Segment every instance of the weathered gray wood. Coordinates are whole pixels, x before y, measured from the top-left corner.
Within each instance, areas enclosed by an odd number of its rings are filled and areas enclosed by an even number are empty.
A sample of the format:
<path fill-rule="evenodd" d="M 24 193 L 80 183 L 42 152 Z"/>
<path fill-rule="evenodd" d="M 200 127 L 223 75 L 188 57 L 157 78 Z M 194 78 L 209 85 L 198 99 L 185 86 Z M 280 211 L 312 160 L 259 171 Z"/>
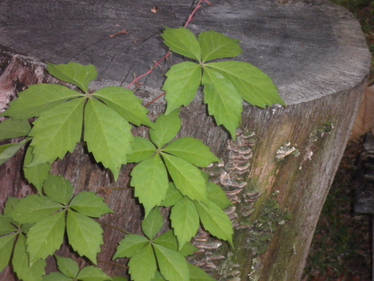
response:
<path fill-rule="evenodd" d="M 201 102 L 201 97 L 182 111 L 183 125 L 182 136 L 192 136 L 202 139 L 224 162 L 207 170 L 214 180 L 222 184 L 235 204 L 230 215 L 235 223 L 237 248 L 231 250 L 211 239 L 199 246 L 205 249 L 195 260 L 221 281 L 254 280 L 299 280 L 319 214 L 346 144 L 362 93 L 369 67 L 370 56 L 359 26 L 350 13 L 325 1 L 299 2 L 283 4 L 275 0 L 228 1 L 212 0 L 212 6 L 206 6 L 198 13 L 190 27 L 195 32 L 212 29 L 240 40 L 244 50 L 241 60 L 250 62 L 267 72 L 274 80 L 288 106 L 284 108 L 276 107 L 262 110 L 246 105 L 237 143 L 231 142 L 223 129 L 215 127 Z M 160 39 L 160 32 L 163 26 L 176 27 L 183 25 L 195 1 L 113 1 L 84 1 L 2 0 L 0 4 L 0 82 L 0 95 L 11 96 L 24 86 L 52 79 L 45 74 L 41 62 L 64 63 L 71 61 L 95 64 L 99 69 L 99 81 L 92 87 L 99 88 L 105 85 L 125 85 L 131 81 L 134 75 L 146 72 L 151 64 L 167 52 Z M 113 263 L 103 263 L 110 260 L 117 242 L 123 237 L 123 233 L 112 226 L 131 232 L 139 231 L 140 210 L 132 196 L 132 189 L 128 187 L 130 166 L 124 167 L 118 182 L 113 182 L 110 174 L 90 162 L 80 148 L 56 164 L 54 170 L 68 177 L 79 188 L 100 192 L 116 213 L 105 218 L 105 241 L 110 241 L 100 256 L 100 263 L 109 274 L 121 274 L 124 269 Z M 274 235 L 266 253 L 259 258 L 249 241 L 255 231 L 247 225 L 254 216 L 250 214 L 256 207 L 261 209 L 259 197 L 265 198 L 277 190 L 280 206 L 291 216 Z M 19 172 L 22 158 L 22 154 L 0 167 L 1 203 L 9 196 L 23 196 L 31 191 Z M 174 54 L 169 61 L 142 82 L 136 93 L 146 103 L 158 96 L 168 67 L 182 59 Z M 156 117 L 165 107 L 162 99 L 150 106 L 151 116 Z M 129 34 L 112 38 L 109 34 L 113 34 L 125 28 Z M 150 12 L 153 5 L 160 7 L 157 15 Z M 299 150 L 299 156 L 287 155 L 295 149 Z M 9 273 L 3 273 L 0 277 L 11 280 Z M 140 128 L 137 133 L 145 135 L 144 129 Z M 32 58 L 23 57 L 16 54 L 28 55 Z M 226 259 L 219 259 L 222 254 Z"/>

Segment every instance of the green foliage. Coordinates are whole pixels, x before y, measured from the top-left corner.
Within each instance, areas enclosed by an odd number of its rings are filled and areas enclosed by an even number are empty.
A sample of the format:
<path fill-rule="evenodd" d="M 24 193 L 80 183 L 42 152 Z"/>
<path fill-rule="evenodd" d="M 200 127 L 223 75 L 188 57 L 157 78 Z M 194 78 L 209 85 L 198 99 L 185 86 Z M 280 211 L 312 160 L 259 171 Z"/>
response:
<path fill-rule="evenodd" d="M 0 141 L 7 139 L 21 137 L 26 136 L 29 132 L 31 128 L 30 123 L 26 120 L 18 120 L 8 119 L 1 123 L 0 124 Z"/>
<path fill-rule="evenodd" d="M 27 142 L 29 140 L 27 139 L 24 140 L 18 143 L 15 143 L 0 145 L 0 165 L 4 163 L 14 156 Z"/>

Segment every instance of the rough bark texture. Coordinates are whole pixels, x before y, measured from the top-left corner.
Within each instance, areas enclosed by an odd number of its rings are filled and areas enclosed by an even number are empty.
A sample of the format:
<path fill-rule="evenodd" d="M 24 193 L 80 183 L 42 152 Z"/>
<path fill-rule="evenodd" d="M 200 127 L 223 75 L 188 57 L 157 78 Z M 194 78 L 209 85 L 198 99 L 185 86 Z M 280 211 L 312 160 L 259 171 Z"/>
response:
<path fill-rule="evenodd" d="M 222 185 L 235 205 L 228 212 L 234 223 L 236 248 L 232 249 L 200 232 L 196 245 L 202 250 L 193 260 L 221 281 L 258 280 L 300 280 L 306 257 L 318 217 L 346 144 L 363 91 L 370 61 L 370 56 L 359 26 L 348 12 L 325 1 L 293 1 L 289 2 L 270 0 L 233 1 L 213 0 L 211 6 L 205 6 L 196 16 L 190 27 L 196 33 L 212 29 L 240 40 L 244 51 L 238 59 L 250 62 L 267 72 L 274 80 L 288 106 L 284 108 L 275 106 L 264 111 L 245 105 L 242 127 L 235 142 L 228 139 L 228 134 L 208 116 L 200 96 L 189 107 L 182 109 L 183 127 L 180 135 L 201 138 L 224 162 L 207 169 L 212 180 Z M 0 6 L 0 101 L 4 105 L 23 88 L 35 83 L 56 81 L 45 73 L 43 62 L 64 63 L 71 61 L 95 64 L 99 70 L 99 80 L 92 88 L 100 88 L 106 85 L 125 85 L 133 79 L 133 75 L 146 72 L 153 62 L 167 52 L 160 39 L 160 32 L 163 26 L 176 27 L 183 25 L 195 1 L 113 1 L 86 1 L 2 0 Z M 114 182 L 109 172 L 96 165 L 80 145 L 74 153 L 54 165 L 54 171 L 71 180 L 78 190 L 88 190 L 100 192 L 115 213 L 104 218 L 105 244 L 99 257 L 99 263 L 108 274 L 121 275 L 124 271 L 120 264 L 110 262 L 118 241 L 123 238 L 123 231 L 139 233 L 142 211 L 133 197 L 133 192 L 128 183 L 131 166 L 124 167 L 118 181 Z M 11 196 L 22 197 L 34 191 L 22 178 L 21 170 L 23 154 L 19 153 L 16 157 L 0 167 L 0 206 Z M 145 79 L 135 93 L 147 103 L 158 96 L 168 67 L 183 59 L 174 55 L 167 63 Z M 161 98 L 150 106 L 151 116 L 156 118 L 164 109 L 164 102 Z M 263 217 L 273 221 L 270 230 L 254 227 Z M 0 280 L 15 280 L 8 268 L 0 276 Z M 129 33 L 111 39 L 110 35 L 125 28 Z M 280 208 L 274 203 L 266 218 L 266 211 L 272 199 L 279 201 Z M 263 246 L 257 239 L 265 235 L 270 242 Z M 146 135 L 145 128 L 137 128 L 137 134 Z M 158 6 L 159 12 L 154 15 L 151 11 L 152 6 Z"/>

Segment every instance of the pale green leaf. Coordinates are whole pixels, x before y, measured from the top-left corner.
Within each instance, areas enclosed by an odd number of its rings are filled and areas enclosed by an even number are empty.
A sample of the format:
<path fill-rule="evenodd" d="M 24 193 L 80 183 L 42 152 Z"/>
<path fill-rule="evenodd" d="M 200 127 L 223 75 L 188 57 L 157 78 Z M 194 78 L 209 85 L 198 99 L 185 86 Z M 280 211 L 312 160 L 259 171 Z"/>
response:
<path fill-rule="evenodd" d="M 179 117 L 179 110 L 176 110 L 171 113 L 167 115 L 161 115 L 150 130 L 150 134 L 151 140 L 155 143 L 157 147 L 161 148 L 170 141 L 175 138 L 179 131 L 181 127 L 181 120 Z"/>
<path fill-rule="evenodd" d="M 239 95 L 249 103 L 262 108 L 276 104 L 286 105 L 280 96 L 279 96 L 277 88 L 274 84 L 269 76 L 256 67 L 248 63 L 233 61 L 224 61 L 226 62 L 210 63 L 206 65 L 206 69 L 213 69 L 223 75 L 225 79 L 230 80 Z"/>
<path fill-rule="evenodd" d="M 161 274 L 157 271 L 153 279 L 151 280 L 154 281 L 166 281 Z"/>
<path fill-rule="evenodd" d="M 36 165 L 47 162 L 52 163 L 58 158 L 62 159 L 67 152 L 73 152 L 77 143 L 80 142 L 82 129 L 83 115 L 83 108 L 85 100 L 86 99 L 80 98 L 59 105 L 50 110 L 43 112 L 35 122 L 30 134 L 33 138 L 31 145 L 33 148 L 33 159 L 29 166 Z"/>
<path fill-rule="evenodd" d="M 128 281 L 128 279 L 124 277 L 114 277 L 110 280 L 115 281 Z"/>
<path fill-rule="evenodd" d="M 177 239 L 175 235 L 174 236 L 173 231 L 167 231 L 167 232 L 163 234 L 156 239 L 155 238 L 154 243 L 170 249 L 176 251 L 178 250 Z"/>
<path fill-rule="evenodd" d="M 149 140 L 139 137 L 135 137 L 131 145 L 131 151 L 129 155 L 128 153 L 128 162 L 139 162 L 151 157 L 156 152 L 156 148 Z"/>
<path fill-rule="evenodd" d="M 182 198 L 184 199 L 179 200 L 173 208 L 172 208 L 170 217 L 172 226 L 179 243 L 179 249 L 180 249 L 195 236 L 199 228 L 199 216 L 196 209 L 194 204 L 191 200 L 186 197 Z"/>
<path fill-rule="evenodd" d="M 131 258 L 129 264 L 129 272 L 133 281 L 151 281 L 154 276 L 156 272 L 157 268 L 156 260 L 152 248 L 152 247 L 149 243 L 146 247 L 142 248 L 140 252 Z"/>
<path fill-rule="evenodd" d="M 198 250 L 191 242 L 187 242 L 179 252 L 184 256 L 186 257 L 192 255 L 198 251 Z"/>
<path fill-rule="evenodd" d="M 11 234 L 13 235 L 8 235 L 0 237 L 0 272 L 2 272 L 8 264 L 12 253 L 13 246 L 16 236 L 15 234 Z"/>
<path fill-rule="evenodd" d="M 63 207 L 60 204 L 53 201 L 44 196 L 34 195 L 30 195 L 21 199 L 14 207 L 11 213 L 11 217 L 17 222 L 22 224 L 27 223 L 35 223 L 55 213 Z"/>
<path fill-rule="evenodd" d="M 12 101 L 8 109 L 4 114 L 5 116 L 9 116 L 16 119 L 27 119 L 32 117 L 39 116 L 41 112 L 45 111 L 50 109 L 56 105 L 60 104 L 69 99 L 77 97 L 82 97 L 82 95 L 77 92 L 60 85 L 50 84 L 40 84 L 36 85 L 32 85 L 26 90 L 20 93 L 18 98 Z"/>
<path fill-rule="evenodd" d="M 154 248 L 158 263 L 161 274 L 169 281 L 189 281 L 189 272 L 186 260 L 181 254 L 168 248 L 155 244 Z"/>
<path fill-rule="evenodd" d="M 167 78 L 164 84 L 163 89 L 166 93 L 167 106 L 166 115 L 178 108 L 182 106 L 188 106 L 192 102 L 196 95 L 197 91 L 200 86 L 201 82 L 202 70 L 200 65 L 195 63 L 189 62 L 184 62 L 172 66 L 166 74 Z"/>
<path fill-rule="evenodd" d="M 206 182 L 200 170 L 191 164 L 184 160 L 175 156 L 162 153 L 163 158 L 167 167 L 169 173 L 179 191 L 183 194 L 189 197 L 194 200 L 204 200 L 207 198 L 206 189 Z"/>
<path fill-rule="evenodd" d="M 232 238 L 233 234 L 233 229 L 232 224 L 228 216 L 224 212 L 221 208 L 211 201 L 201 202 L 196 201 L 195 204 L 199 214 L 201 222 L 205 229 L 207 231 L 214 236 L 222 240 L 228 241 L 233 246 Z"/>
<path fill-rule="evenodd" d="M 152 123 L 147 115 L 148 110 L 143 106 L 141 100 L 135 96 L 133 92 L 127 89 L 120 87 L 106 87 L 95 92 L 94 95 L 103 101 L 111 108 L 121 115 L 124 119 L 137 126 L 143 124 L 151 127 Z"/>
<path fill-rule="evenodd" d="M 81 192 L 76 196 L 74 197 L 70 204 L 70 207 L 75 210 L 84 215 L 92 217 L 97 217 L 97 218 L 105 214 L 111 213 L 113 212 L 107 205 L 103 200 L 103 198 L 97 195 L 92 192 Z"/>
<path fill-rule="evenodd" d="M 143 236 L 131 234 L 126 236 L 123 240 L 121 240 L 114 256 L 113 259 L 120 258 L 128 257 L 129 258 L 135 255 L 141 251 L 148 243 L 149 245 L 149 240 L 147 239 Z"/>
<path fill-rule="evenodd" d="M 157 234 L 159 233 L 162 228 L 164 224 L 164 218 L 162 215 L 159 207 L 155 207 L 157 208 L 153 208 L 145 218 L 142 223 L 142 229 L 145 235 L 150 239 L 154 239 Z"/>
<path fill-rule="evenodd" d="M 165 199 L 162 201 L 161 206 L 167 207 L 171 207 L 175 205 L 183 196 L 178 190 L 172 182 L 169 182 L 169 186 L 166 193 Z"/>
<path fill-rule="evenodd" d="M 118 178 L 120 169 L 122 164 L 126 163 L 127 159 L 126 155 L 130 152 L 130 144 L 133 138 L 131 131 L 131 127 L 126 120 L 121 117 L 117 112 L 104 105 L 104 104 L 94 99 L 90 99 L 86 105 L 85 116 L 85 127 L 84 138 L 87 144 L 88 149 L 93 155 L 97 162 L 102 162 L 105 167 L 110 169 L 114 175 L 115 181 Z"/>
<path fill-rule="evenodd" d="M 228 198 L 226 194 L 221 187 L 209 181 L 207 185 L 208 199 L 213 202 L 222 209 L 224 209 L 232 205 L 231 201 Z"/>
<path fill-rule="evenodd" d="M 0 236 L 6 234 L 8 234 L 17 230 L 17 229 L 12 223 L 12 222 L 11 218 L 3 215 L 0 215 Z"/>
<path fill-rule="evenodd" d="M 43 281 L 75 281 L 71 278 L 67 277 L 64 275 L 58 272 L 54 272 L 44 276 L 42 280 Z"/>
<path fill-rule="evenodd" d="M 82 256 L 86 256 L 89 260 L 95 264 L 97 263 L 96 255 L 100 252 L 100 248 L 103 243 L 103 231 L 101 225 L 92 219 L 80 214 L 70 210 L 69 209 L 67 219 L 67 231 L 69 242 L 73 249 L 77 252 Z"/>
<path fill-rule="evenodd" d="M 19 234 L 14 251 L 12 261 L 13 269 L 16 274 L 18 278 L 24 281 L 41 281 L 42 277 L 45 273 L 46 261 L 41 259 L 35 262 L 31 265 L 29 261 L 28 254 L 26 251 L 26 246 L 25 237 L 21 234 Z"/>
<path fill-rule="evenodd" d="M 211 163 L 219 161 L 219 160 L 201 140 L 188 137 L 184 137 L 186 138 L 181 138 L 176 140 L 168 145 L 163 151 L 167 152 L 183 159 L 196 166 L 201 167 L 208 167 Z"/>
<path fill-rule="evenodd" d="M 142 203 L 145 209 L 146 216 L 154 206 L 159 205 L 166 196 L 166 192 L 168 188 L 168 178 L 165 166 L 159 156 L 156 155 L 151 158 L 145 160 L 140 163 L 132 170 L 131 175 L 132 177 L 131 182 L 131 186 L 135 187 L 135 196 L 139 198 L 140 203 Z"/>
<path fill-rule="evenodd" d="M 6 204 L 5 202 L 5 207 L 3 212 L 4 216 L 12 218 L 12 214 L 16 206 L 22 199 L 20 198 L 13 197 L 9 196 L 7 199 Z"/>
<path fill-rule="evenodd" d="M 31 264 L 40 259 L 44 259 L 50 255 L 54 254 L 55 251 L 59 249 L 62 244 L 65 231 L 65 212 L 58 212 L 60 213 L 48 217 L 38 222 L 31 227 L 28 233 L 27 238 L 27 250 L 30 255 L 30 262 Z"/>
<path fill-rule="evenodd" d="M 28 121 L 29 120 L 17 120 L 9 119 L 0 123 L 0 141 L 7 139 L 12 138 L 22 137 L 27 135 L 31 129 L 31 127 Z"/>
<path fill-rule="evenodd" d="M 200 61 L 201 57 L 200 45 L 195 36 L 191 31 L 185 28 L 166 28 L 162 35 L 161 35 L 164 40 L 164 43 L 174 52 L 186 57 Z"/>
<path fill-rule="evenodd" d="M 236 57 L 242 53 L 242 50 L 239 44 L 239 40 L 232 39 L 220 33 L 213 31 L 201 32 L 198 39 L 201 48 L 202 60 L 204 62 L 210 61 L 215 59 L 228 58 Z"/>
<path fill-rule="evenodd" d="M 60 203 L 65 205 L 68 204 L 72 197 L 73 196 L 74 188 L 70 182 L 62 177 L 61 176 L 49 175 L 44 184 L 43 189 L 45 194 L 52 200 Z"/>
<path fill-rule="evenodd" d="M 0 165 L 1 165 L 7 161 L 15 155 L 29 140 L 27 139 L 24 140 L 18 143 L 12 143 L 8 144 L 0 145 Z"/>
<path fill-rule="evenodd" d="M 214 116 L 217 125 L 223 125 L 230 133 L 235 140 L 236 130 L 239 126 L 243 107 L 242 103 L 242 99 L 231 82 L 220 73 L 214 70 L 206 68 L 203 76 L 204 94 L 204 101 L 208 106 L 209 114 Z"/>
<path fill-rule="evenodd" d="M 52 64 L 47 64 L 47 71 L 52 75 L 60 80 L 70 83 L 79 87 L 83 92 L 88 92 L 88 87 L 91 81 L 95 80 L 98 74 L 95 66 L 90 64 L 91 65 L 84 65 L 72 62 L 67 64 L 58 64 L 60 65 Z"/>
<path fill-rule="evenodd" d="M 190 275 L 190 281 L 217 281 L 209 275 L 204 271 L 198 267 L 191 264 L 188 264 L 189 271 Z"/>
<path fill-rule="evenodd" d="M 85 281 L 102 281 L 108 280 L 112 279 L 99 268 L 92 266 L 86 266 L 80 271 L 77 278 L 80 280 Z"/>
<path fill-rule="evenodd" d="M 45 163 L 38 165 L 33 166 L 29 166 L 32 162 L 33 157 L 32 150 L 33 150 L 31 146 L 30 145 L 27 149 L 23 165 L 23 173 L 26 179 L 29 183 L 33 184 L 40 194 L 42 191 L 42 187 L 45 181 L 48 177 L 50 169 L 51 169 L 51 164 L 49 163 Z"/>
<path fill-rule="evenodd" d="M 79 271 L 79 266 L 77 262 L 70 258 L 67 258 L 59 256 L 56 255 L 55 257 L 56 259 L 58 268 L 62 273 L 68 277 L 73 278 L 75 278 L 77 275 Z"/>

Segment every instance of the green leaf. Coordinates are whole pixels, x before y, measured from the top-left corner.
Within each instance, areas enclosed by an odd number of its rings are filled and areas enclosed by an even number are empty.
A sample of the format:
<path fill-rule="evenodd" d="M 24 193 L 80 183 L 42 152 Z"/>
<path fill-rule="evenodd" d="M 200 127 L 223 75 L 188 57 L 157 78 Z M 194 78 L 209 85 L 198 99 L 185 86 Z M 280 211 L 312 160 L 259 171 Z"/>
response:
<path fill-rule="evenodd" d="M 155 143 L 157 147 L 161 148 L 167 143 L 176 137 L 181 127 L 181 120 L 179 117 L 179 110 L 176 110 L 171 113 L 167 115 L 161 115 L 150 130 L 150 134 L 151 140 Z"/>
<path fill-rule="evenodd" d="M 60 212 L 54 216 L 50 216 L 38 222 L 30 228 L 27 237 L 27 249 L 30 256 L 30 262 L 31 264 L 40 259 L 44 259 L 50 255 L 54 254 L 55 251 L 59 249 L 62 244 L 65 230 L 65 212 Z"/>
<path fill-rule="evenodd" d="M 130 150 L 130 144 L 133 138 L 131 131 L 131 126 L 116 112 L 95 99 L 90 99 L 86 105 L 85 116 L 85 127 L 84 138 L 87 143 L 88 150 L 92 153 L 97 162 L 102 162 L 105 167 L 110 169 L 114 175 L 115 181 L 118 178 L 120 169 L 122 164 L 126 163 L 127 159 L 126 155 Z"/>
<path fill-rule="evenodd" d="M 202 70 L 200 65 L 195 63 L 189 62 L 184 62 L 172 66 L 166 74 L 167 78 L 164 84 L 163 89 L 166 93 L 167 106 L 166 115 L 178 108 L 182 106 L 188 106 L 192 102 L 196 95 L 197 91 L 201 84 Z"/>
<path fill-rule="evenodd" d="M 144 237 L 143 236 L 130 234 L 126 236 L 123 240 L 121 240 L 114 256 L 113 259 L 119 258 L 123 258 L 125 257 L 130 258 L 132 257 L 141 251 L 145 246 L 149 244 L 149 240 Z"/>
<path fill-rule="evenodd" d="M 230 133 L 235 140 L 236 130 L 239 126 L 241 119 L 242 109 L 243 109 L 241 96 L 236 91 L 232 83 L 228 80 L 220 73 L 211 69 L 205 68 L 203 77 L 204 93 L 204 101 L 208 106 L 209 114 L 214 116 L 217 125 L 223 125 Z"/>
<path fill-rule="evenodd" d="M 128 279 L 124 277 L 114 277 L 113 276 L 112 281 L 128 281 Z"/>
<path fill-rule="evenodd" d="M 190 275 L 190 281 L 217 281 L 201 269 L 198 267 L 191 264 L 188 264 L 189 271 Z"/>
<path fill-rule="evenodd" d="M 160 270 L 165 279 L 171 281 L 189 281 L 189 273 L 186 260 L 181 254 L 177 252 L 159 245 L 155 244 L 154 248 Z"/>
<path fill-rule="evenodd" d="M 159 236 L 156 240 L 155 238 L 154 243 L 170 249 L 176 251 L 178 250 L 177 242 L 177 238 L 176 237 L 171 230 Z"/>
<path fill-rule="evenodd" d="M 187 242 L 179 252 L 185 257 L 192 255 L 198 251 L 198 250 L 191 242 Z"/>
<path fill-rule="evenodd" d="M 0 165 L 1 165 L 7 161 L 15 155 L 29 140 L 27 139 L 24 140 L 18 143 L 13 143 L 2 145 L 0 145 Z"/>
<path fill-rule="evenodd" d="M 127 89 L 120 87 L 106 87 L 95 92 L 94 95 L 103 101 L 111 108 L 121 115 L 124 119 L 137 126 L 142 124 L 150 127 L 154 124 L 150 120 L 147 115 L 148 110 L 143 106 L 141 100 L 135 96 L 133 92 Z"/>
<path fill-rule="evenodd" d="M 202 61 L 205 62 L 210 61 L 215 59 L 228 58 L 236 57 L 242 53 L 242 50 L 239 44 L 239 41 L 230 38 L 220 33 L 213 31 L 201 32 L 198 39 L 201 49 L 202 57 Z"/>
<path fill-rule="evenodd" d="M 0 236 L 6 234 L 8 234 L 17 230 L 17 229 L 12 223 L 11 217 L 10 219 L 9 217 L 2 215 L 0 215 Z M 0 271 L 1 273 L 1 269 Z"/>
<path fill-rule="evenodd" d="M 156 261 L 152 248 L 153 247 L 149 244 L 142 249 L 139 253 L 135 255 L 130 259 L 129 266 L 129 272 L 133 281 L 151 281 L 154 276 L 156 272 L 157 268 Z"/>
<path fill-rule="evenodd" d="M 15 247 L 12 260 L 13 269 L 16 274 L 18 278 L 24 281 L 41 281 L 42 277 L 45 273 L 46 261 L 44 260 L 39 260 L 30 265 L 28 254 L 26 251 L 26 247 L 25 238 L 22 234 L 19 234 Z"/>
<path fill-rule="evenodd" d="M 52 75 L 60 80 L 70 83 L 79 87 L 83 92 L 87 93 L 90 82 L 96 79 L 98 74 L 95 66 L 90 64 L 91 65 L 83 65 L 76 63 L 72 62 L 67 64 L 58 64 L 60 65 L 52 64 L 47 64 L 47 71 Z"/>
<path fill-rule="evenodd" d="M 200 170 L 191 164 L 184 160 L 180 158 L 170 155 L 163 153 L 161 153 L 167 167 L 169 173 L 179 191 L 183 194 L 189 197 L 194 200 L 204 200 L 207 198 L 206 189 L 206 182 Z"/>
<path fill-rule="evenodd" d="M 131 182 L 131 186 L 135 187 L 135 196 L 139 198 L 140 203 L 142 203 L 145 209 L 146 216 L 154 206 L 159 205 L 166 196 L 166 192 L 168 188 L 168 178 L 165 166 L 159 156 L 156 155 L 151 158 L 145 160 L 140 163 L 132 170 L 131 175 L 132 177 Z"/>
<path fill-rule="evenodd" d="M 45 281 L 75 281 L 71 278 L 67 277 L 64 275 L 58 272 L 53 272 L 49 274 L 44 276 L 42 280 Z"/>
<path fill-rule="evenodd" d="M 111 213 L 113 212 L 107 205 L 103 200 L 103 198 L 97 195 L 92 192 L 81 192 L 76 196 L 74 197 L 70 204 L 70 207 L 75 210 L 84 215 L 92 217 L 100 217 L 105 214 Z"/>
<path fill-rule="evenodd" d="M 142 229 L 145 235 L 150 239 L 154 239 L 156 235 L 160 232 L 164 224 L 164 218 L 162 215 L 159 207 L 157 207 L 152 209 L 143 221 L 142 224 Z"/>
<path fill-rule="evenodd" d="M 201 140 L 188 137 L 184 137 L 186 138 L 181 138 L 176 140 L 167 146 L 163 151 L 167 152 L 183 159 L 196 166 L 201 167 L 208 167 L 211 163 L 219 161 L 219 160 Z"/>
<path fill-rule="evenodd" d="M 135 137 L 131 145 L 131 152 L 128 156 L 128 162 L 134 162 L 136 163 L 142 161 L 151 157 L 156 152 L 156 148 L 149 140 L 139 137 Z"/>
<path fill-rule="evenodd" d="M 73 196 L 74 188 L 69 181 L 60 176 L 50 175 L 49 175 L 44 184 L 43 189 L 45 194 L 52 200 L 58 202 L 62 204 L 67 205 Z"/>
<path fill-rule="evenodd" d="M 55 257 L 57 262 L 58 268 L 62 273 L 68 277 L 73 278 L 75 278 L 77 275 L 79 271 L 79 266 L 77 262 L 70 258 L 67 258 L 59 256 L 56 255 Z"/>
<path fill-rule="evenodd" d="M 21 137 L 26 136 L 29 132 L 31 128 L 30 124 L 29 124 L 28 120 L 17 120 L 9 119 L 0 123 L 0 141 L 7 139 Z"/>
<path fill-rule="evenodd" d="M 249 103 L 262 108 L 276 104 L 286 105 L 279 95 L 276 87 L 269 76 L 256 67 L 248 63 L 233 61 L 224 61 L 226 62 L 210 63 L 206 65 L 206 69 L 213 69 L 223 75 L 225 79 L 230 80 L 239 95 Z"/>
<path fill-rule="evenodd" d="M 224 209 L 232 205 L 231 201 L 228 198 L 226 194 L 221 187 L 209 181 L 207 185 L 208 199 L 213 202 L 222 209 Z"/>
<path fill-rule="evenodd" d="M 96 267 L 92 266 L 86 266 L 86 267 L 82 269 L 79 273 L 77 278 L 80 280 L 85 281 L 99 281 L 110 280 L 111 278 L 107 275 L 100 269 Z"/>
<path fill-rule="evenodd" d="M 151 280 L 154 281 L 166 281 L 158 271 L 157 271 L 153 279 Z"/>
<path fill-rule="evenodd" d="M 30 195 L 18 201 L 11 213 L 12 218 L 17 222 L 22 224 L 27 223 L 35 223 L 57 212 L 57 211 L 63 207 L 58 203 L 52 201 L 46 197 L 38 195 Z"/>
<path fill-rule="evenodd" d="M 42 191 L 42 187 L 46 179 L 48 178 L 50 169 L 51 169 L 51 164 L 49 163 L 45 163 L 38 165 L 33 166 L 29 166 L 32 162 L 33 157 L 32 150 L 33 150 L 31 146 L 30 145 L 27 149 L 24 161 L 23 168 L 23 173 L 26 179 L 29 183 L 33 184 L 40 194 Z"/>
<path fill-rule="evenodd" d="M 161 206 L 167 207 L 171 207 L 175 205 L 183 196 L 178 190 L 172 182 L 169 182 L 169 186 L 164 200 L 162 201 Z"/>
<path fill-rule="evenodd" d="M 4 216 L 8 217 L 13 218 L 12 214 L 16 206 L 22 199 L 9 196 L 7 199 L 3 213 L 4 213 Z"/>
<path fill-rule="evenodd" d="M 0 272 L 2 272 L 8 264 L 12 253 L 13 246 L 16 236 L 15 234 L 11 234 L 13 235 L 8 235 L 0 237 Z"/>
<path fill-rule="evenodd" d="M 77 92 L 60 85 L 50 84 L 39 84 L 31 86 L 26 90 L 20 93 L 18 98 L 13 101 L 10 105 L 8 109 L 4 114 L 5 116 L 9 116 L 16 119 L 26 119 L 40 115 L 40 113 L 46 110 L 49 110 L 56 105 L 60 104 L 69 99 L 77 97 L 82 97 L 82 95 Z"/>
<path fill-rule="evenodd" d="M 34 126 L 30 133 L 33 138 L 31 145 L 33 148 L 33 158 L 30 166 L 47 162 L 52 163 L 58 158 L 62 159 L 67 152 L 73 152 L 77 143 L 80 142 L 82 129 L 83 115 L 83 108 L 85 99 L 81 98 L 82 99 L 76 99 L 59 105 L 49 110 L 44 112 L 40 115 L 39 119 L 34 122 Z"/>
<path fill-rule="evenodd" d="M 202 223 L 205 229 L 211 234 L 219 239 L 227 241 L 233 246 L 232 237 L 233 233 L 233 229 L 232 224 L 229 218 L 223 211 L 221 208 L 211 201 L 201 202 L 195 201 L 195 205 L 197 209 Z"/>
<path fill-rule="evenodd" d="M 100 252 L 100 247 L 103 243 L 103 231 L 101 227 L 97 222 L 92 219 L 80 214 L 70 210 L 69 209 L 67 219 L 67 231 L 69 242 L 73 249 L 78 252 L 78 254 L 82 256 L 86 256 L 89 260 L 95 264 L 97 263 L 96 255 Z"/>
<path fill-rule="evenodd" d="M 194 204 L 191 200 L 186 197 L 182 198 L 184 199 L 179 200 L 173 208 L 172 208 L 170 217 L 172 226 L 174 230 L 174 232 L 177 237 L 179 244 L 179 249 L 180 249 L 195 236 L 199 228 L 199 216 L 196 209 Z"/>
<path fill-rule="evenodd" d="M 199 43 L 196 38 L 194 34 L 189 30 L 185 28 L 166 28 L 162 35 L 161 35 L 164 40 L 164 43 L 174 52 L 184 56 L 195 60 L 200 61 L 201 57 L 201 52 Z"/>

